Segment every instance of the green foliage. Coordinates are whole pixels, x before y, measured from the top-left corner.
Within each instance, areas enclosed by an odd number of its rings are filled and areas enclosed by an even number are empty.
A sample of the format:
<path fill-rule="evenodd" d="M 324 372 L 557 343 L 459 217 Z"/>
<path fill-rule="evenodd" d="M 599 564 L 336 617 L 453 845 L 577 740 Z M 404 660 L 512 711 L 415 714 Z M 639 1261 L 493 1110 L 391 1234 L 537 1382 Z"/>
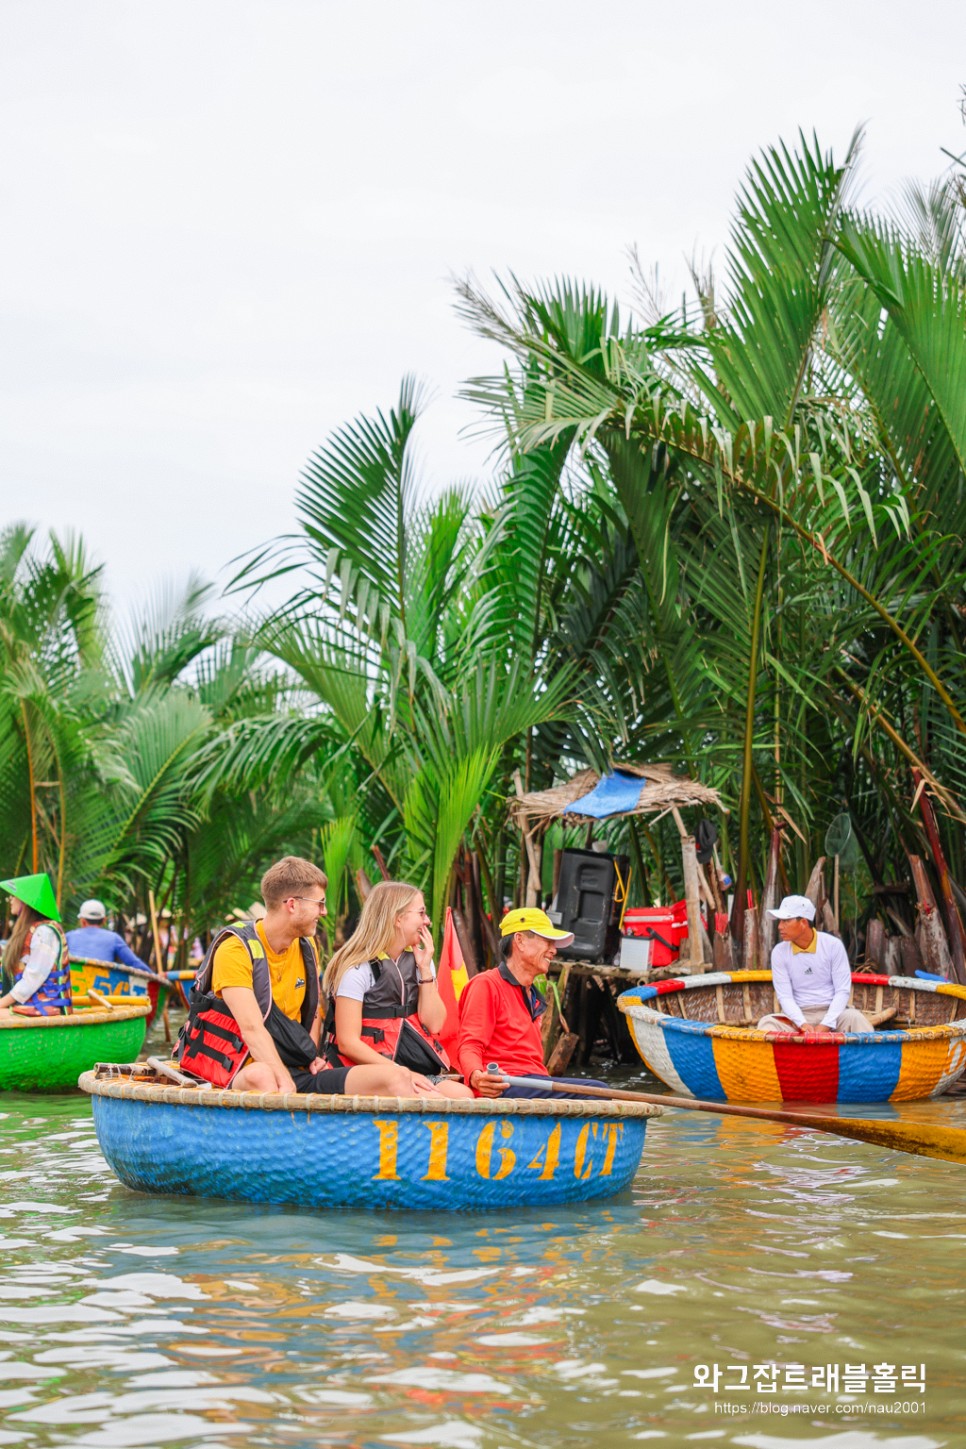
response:
<path fill-rule="evenodd" d="M 260 871 L 288 848 L 322 856 L 334 916 L 355 908 L 355 881 L 377 845 L 392 871 L 422 886 L 436 920 L 479 869 L 485 906 L 495 917 L 522 883 L 519 841 L 505 823 L 516 771 L 531 789 L 614 759 L 669 760 L 721 790 L 735 812 L 723 835 L 739 885 L 760 878 L 769 826 L 783 817 L 796 827 L 789 873 L 800 886 L 833 814 L 848 809 L 876 879 L 903 872 L 905 850 L 922 847 L 908 781 L 916 768 L 948 821 L 966 821 L 963 544 L 966 528 L 966 269 L 962 193 L 951 179 L 909 191 L 901 216 L 883 217 L 853 207 L 859 137 L 838 161 L 806 137 L 756 158 L 742 187 L 720 288 L 711 275 L 696 281 L 696 302 L 641 322 L 591 287 L 564 280 L 528 288 L 511 276 L 493 299 L 468 283 L 458 290 L 463 316 L 504 351 L 502 370 L 465 388 L 498 443 L 499 471 L 482 486 L 428 490 L 414 448 L 424 398 L 406 378 L 394 408 L 345 423 L 308 460 L 296 494 L 297 533 L 268 543 L 235 577 L 236 592 L 270 580 L 288 584 L 289 602 L 263 617 L 218 618 L 202 581 L 159 594 L 125 630 L 112 624 L 82 544 L 12 528 L 0 540 L 0 849 L 7 870 L 49 868 L 67 905 L 93 890 L 143 901 L 149 888 L 202 926 L 255 896 Z M 639 832 L 632 847 L 659 891 L 676 888 L 661 828 Z M 958 827 L 946 841 L 961 880 L 966 864 Z"/>

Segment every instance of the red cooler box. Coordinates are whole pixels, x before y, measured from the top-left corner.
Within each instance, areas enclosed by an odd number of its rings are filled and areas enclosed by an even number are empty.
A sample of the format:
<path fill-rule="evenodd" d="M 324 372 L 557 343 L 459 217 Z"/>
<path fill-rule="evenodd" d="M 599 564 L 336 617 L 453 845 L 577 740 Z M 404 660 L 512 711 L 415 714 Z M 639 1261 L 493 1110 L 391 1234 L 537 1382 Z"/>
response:
<path fill-rule="evenodd" d="M 651 969 L 672 964 L 678 959 L 681 943 L 688 935 L 686 901 L 681 901 L 672 905 L 647 908 L 629 908 L 625 910 L 622 928 L 624 935 L 646 939 L 651 942 L 650 963 Z"/>

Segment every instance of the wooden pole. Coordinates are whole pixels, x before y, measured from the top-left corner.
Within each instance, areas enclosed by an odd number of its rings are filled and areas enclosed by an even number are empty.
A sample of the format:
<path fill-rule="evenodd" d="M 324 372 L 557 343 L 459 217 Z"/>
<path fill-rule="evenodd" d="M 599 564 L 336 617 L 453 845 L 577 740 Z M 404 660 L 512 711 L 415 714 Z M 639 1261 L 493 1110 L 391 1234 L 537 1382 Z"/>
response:
<path fill-rule="evenodd" d="M 759 943 L 759 960 L 766 965 L 770 962 L 771 950 L 774 943 L 775 922 L 767 912 L 775 907 L 776 901 L 782 838 L 780 824 L 776 824 L 771 831 L 769 854 L 765 883 L 760 903 L 758 919 Z"/>
<path fill-rule="evenodd" d="M 525 904 L 530 907 L 539 905 L 541 886 L 541 877 L 540 860 L 536 845 L 532 840 L 528 816 L 522 812 L 518 816 L 526 850 L 529 866 Z M 525 792 L 519 770 L 514 770 L 513 781 L 517 797 L 522 798 Z"/>
<path fill-rule="evenodd" d="M 920 809 L 938 877 L 945 911 L 948 939 L 952 960 L 951 978 L 960 984 L 966 983 L 966 936 L 956 900 L 953 891 L 950 873 L 941 844 L 935 812 L 922 784 L 922 777 L 919 770 L 913 769 L 911 773 L 916 786 Z"/>
<path fill-rule="evenodd" d="M 919 946 L 926 969 L 948 978 L 951 974 L 953 961 L 943 924 L 922 858 L 910 855 L 909 859 L 916 891 L 919 917 L 917 934 Z"/>
<path fill-rule="evenodd" d="M 687 832 L 679 811 L 675 806 L 671 812 L 680 833 L 688 926 L 689 959 L 691 972 L 699 973 L 705 969 L 700 910 L 700 890 L 695 841 Z"/>
<path fill-rule="evenodd" d="M 148 893 L 151 926 L 154 943 L 155 959 L 157 973 L 161 979 L 167 979 L 166 962 L 162 963 L 160 939 L 155 900 L 153 889 L 149 888 Z M 171 1044 L 173 1038 L 170 1022 L 167 996 L 165 996 L 162 1009 L 162 1020 L 166 1043 Z"/>

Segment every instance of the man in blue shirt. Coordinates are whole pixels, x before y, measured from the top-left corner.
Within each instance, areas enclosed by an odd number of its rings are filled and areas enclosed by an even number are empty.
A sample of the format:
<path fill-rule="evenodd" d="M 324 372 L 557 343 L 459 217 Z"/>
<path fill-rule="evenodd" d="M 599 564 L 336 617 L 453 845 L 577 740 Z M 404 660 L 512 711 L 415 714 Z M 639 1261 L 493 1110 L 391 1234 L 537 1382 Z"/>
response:
<path fill-rule="evenodd" d="M 143 970 L 149 968 L 138 958 L 119 934 L 105 928 L 106 909 L 103 903 L 95 899 L 89 899 L 82 904 L 79 914 L 79 928 L 67 932 L 67 941 L 71 957 L 108 962 L 117 962 Z"/>

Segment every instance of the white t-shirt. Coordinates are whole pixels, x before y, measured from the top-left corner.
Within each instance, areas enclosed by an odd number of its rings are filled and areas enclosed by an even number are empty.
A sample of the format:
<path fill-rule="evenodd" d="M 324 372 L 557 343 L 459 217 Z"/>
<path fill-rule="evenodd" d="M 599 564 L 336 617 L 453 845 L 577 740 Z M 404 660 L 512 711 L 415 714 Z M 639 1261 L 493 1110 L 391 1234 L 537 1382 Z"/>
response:
<path fill-rule="evenodd" d="M 822 1024 L 833 1027 L 848 1004 L 852 986 L 850 965 L 844 946 L 839 939 L 827 933 L 816 931 L 816 951 L 793 951 L 790 942 L 778 942 L 772 950 L 771 959 L 773 985 L 783 1013 L 799 1026 L 805 1023 L 803 1008 L 822 1006 L 828 1007 Z"/>
<path fill-rule="evenodd" d="M 31 938 L 30 951 L 25 963 L 22 976 L 18 982 L 12 989 L 11 994 L 18 1003 L 23 1004 L 42 986 L 59 959 L 61 947 L 58 935 L 49 925 L 39 924 L 35 928 Z"/>
<path fill-rule="evenodd" d="M 375 978 L 370 963 L 367 962 L 347 969 L 336 992 L 337 999 L 343 997 L 361 1002 L 375 984 Z M 430 973 L 435 979 L 436 973 L 435 962 L 430 961 Z M 389 958 L 383 958 L 389 963 L 394 965 Z"/>

